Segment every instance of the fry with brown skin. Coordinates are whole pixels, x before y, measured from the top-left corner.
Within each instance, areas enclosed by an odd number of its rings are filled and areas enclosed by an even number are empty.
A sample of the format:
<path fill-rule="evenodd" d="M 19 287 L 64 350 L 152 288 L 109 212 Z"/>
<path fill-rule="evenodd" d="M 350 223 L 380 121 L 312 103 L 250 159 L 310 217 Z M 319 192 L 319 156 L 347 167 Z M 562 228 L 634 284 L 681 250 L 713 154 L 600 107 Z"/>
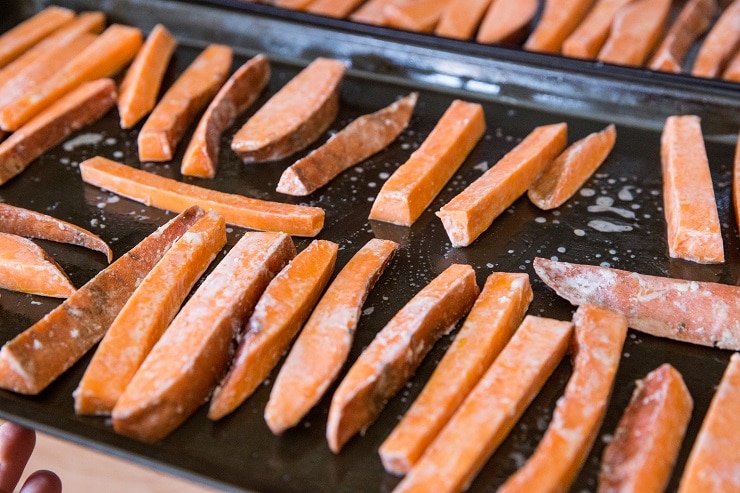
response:
<path fill-rule="evenodd" d="M 75 225 L 41 213 L 3 203 L 0 203 L 0 232 L 13 234 L 21 236 L 77 245 L 102 253 L 107 257 L 109 264 L 112 259 L 112 252 L 109 246 L 98 236 L 86 230 Z"/>
<path fill-rule="evenodd" d="M 100 340 L 123 306 L 138 285 L 171 246 L 204 213 L 199 207 L 191 207 L 153 233 L 101 272 L 38 322 L 5 344 L 0 351 L 0 387 L 24 394 L 37 394 L 70 367 Z"/>

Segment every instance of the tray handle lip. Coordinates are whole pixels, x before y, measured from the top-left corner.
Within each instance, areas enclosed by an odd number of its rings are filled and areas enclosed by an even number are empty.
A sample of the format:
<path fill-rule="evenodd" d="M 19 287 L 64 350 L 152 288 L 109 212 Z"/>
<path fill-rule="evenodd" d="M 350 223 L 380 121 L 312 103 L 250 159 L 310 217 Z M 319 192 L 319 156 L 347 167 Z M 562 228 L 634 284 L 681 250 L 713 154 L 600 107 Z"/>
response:
<path fill-rule="evenodd" d="M 490 57 L 502 61 L 568 73 L 573 73 L 600 78 L 619 79 L 628 83 L 650 84 L 699 92 L 724 93 L 737 97 L 740 84 L 718 78 L 702 78 L 693 76 L 687 73 L 672 73 L 655 71 L 642 67 L 625 66 L 589 60 L 583 60 L 554 54 L 526 51 L 515 45 L 497 44 L 483 44 L 471 41 L 440 37 L 435 35 L 361 23 L 343 19 L 338 19 L 259 3 L 234 0 L 177 0 L 185 3 L 204 4 L 245 12 L 265 17 L 277 18 L 299 24 L 309 24 L 313 27 L 326 28 L 352 34 L 360 34 L 396 42 L 441 50 L 454 54 L 461 54 L 484 58 Z"/>

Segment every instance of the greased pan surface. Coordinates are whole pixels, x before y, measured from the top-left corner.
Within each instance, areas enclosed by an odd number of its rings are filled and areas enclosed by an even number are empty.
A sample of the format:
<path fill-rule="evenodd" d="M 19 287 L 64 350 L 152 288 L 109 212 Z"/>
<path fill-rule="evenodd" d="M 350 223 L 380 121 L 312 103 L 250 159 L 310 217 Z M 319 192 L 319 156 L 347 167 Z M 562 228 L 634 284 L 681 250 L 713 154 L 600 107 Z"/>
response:
<path fill-rule="evenodd" d="M 576 197 L 554 212 L 541 212 L 522 197 L 470 248 L 452 249 L 435 211 L 498 160 L 535 126 L 567 120 L 571 142 L 601 128 L 611 121 L 596 114 L 586 118 L 513 100 L 500 101 L 464 88 L 452 91 L 398 76 L 375 76 L 354 69 L 342 86 L 341 111 L 330 131 L 337 131 L 356 116 L 376 110 L 413 90 L 420 90 L 420 99 L 409 128 L 385 151 L 339 176 L 334 182 L 304 200 L 289 198 L 274 192 L 280 173 L 292 160 L 244 166 L 227 147 L 231 137 L 242 122 L 305 65 L 303 58 L 291 59 L 274 52 L 271 85 L 255 105 L 223 138 L 218 176 L 213 181 L 190 179 L 184 181 L 248 196 L 316 205 L 326 209 L 326 225 L 319 237 L 340 243 L 337 271 L 369 239 L 376 237 L 398 240 L 402 247 L 366 302 L 349 362 L 354 361 L 373 336 L 413 295 L 451 263 L 469 263 L 475 268 L 480 286 L 492 270 L 529 272 L 536 295 L 529 313 L 568 320 L 573 309 L 540 282 L 530 267 L 535 256 L 616 267 L 645 273 L 736 284 L 740 276 L 737 229 L 731 206 L 731 171 L 734 148 L 719 129 L 738 125 L 706 96 L 704 123 L 712 138 L 707 146 L 723 230 L 727 260 L 722 266 L 705 266 L 668 259 L 663 218 L 659 149 L 658 116 L 645 124 L 619 124 L 617 145 L 605 164 Z M 452 339 L 448 336 L 435 346 L 408 386 L 388 403 L 377 422 L 335 456 L 329 451 L 324 434 L 332 386 L 328 394 L 298 427 L 277 438 L 270 433 L 262 416 L 274 376 L 232 415 L 215 424 L 207 419 L 204 407 L 165 440 L 151 446 L 115 434 L 104 418 L 74 416 L 72 394 L 91 355 L 87 356 L 39 395 L 30 397 L 0 391 L 0 414 L 61 437 L 225 489 L 255 491 L 390 491 L 399 479 L 384 472 L 376 450 L 414 399 Z M 77 163 L 97 154 L 137 166 L 136 129 L 121 131 L 115 111 L 45 154 L 21 175 L 0 188 L 0 200 L 51 214 L 92 230 L 108 242 L 118 258 L 171 215 L 81 183 Z M 387 176 L 413 152 L 456 96 L 484 104 L 488 128 L 485 136 L 456 175 L 412 228 L 405 228 L 367 221 L 371 203 Z M 630 330 L 605 421 L 588 460 L 572 491 L 594 490 L 601 452 L 632 392 L 634 381 L 666 361 L 674 365 L 682 374 L 695 400 L 695 409 L 671 485 L 673 490 L 730 353 L 654 338 Z M 475 481 L 472 491 L 492 491 L 526 459 L 542 436 L 571 371 L 567 361 L 561 365 Z M 59 303 L 50 299 L 2 291 L 0 298 L 0 342 L 6 342 Z M 74 247 L 41 242 L 79 287 L 106 265 L 102 255 Z M 207 40 L 194 28 L 191 38 L 178 31 L 182 43 L 167 74 L 166 85 L 194 58 Z M 148 28 L 156 22 L 168 23 L 168 11 L 154 18 L 148 10 L 138 23 L 117 13 L 134 7 L 126 2 L 104 3 L 112 21 L 121 20 Z M 179 179 L 179 161 L 185 148 L 182 144 L 173 163 L 142 166 L 149 171 Z M 27 6 L 14 4 L 2 21 L 4 30 L 28 14 Z M 244 55 L 263 49 L 235 42 Z M 232 246 L 244 231 L 233 227 L 228 236 Z M 307 239 L 295 239 L 299 250 L 309 244 Z M 667 92 L 660 98 L 678 105 Z M 185 13 L 192 5 L 180 4 Z M 235 67 L 246 59 L 239 55 Z"/>

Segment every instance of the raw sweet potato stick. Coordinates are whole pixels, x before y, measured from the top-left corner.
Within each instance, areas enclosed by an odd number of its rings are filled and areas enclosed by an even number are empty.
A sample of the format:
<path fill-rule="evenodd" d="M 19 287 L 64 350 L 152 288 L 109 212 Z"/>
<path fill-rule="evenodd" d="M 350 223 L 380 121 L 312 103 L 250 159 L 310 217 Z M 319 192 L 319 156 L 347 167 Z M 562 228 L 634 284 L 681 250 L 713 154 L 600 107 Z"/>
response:
<path fill-rule="evenodd" d="M 346 67 L 341 61 L 324 58 L 317 58 L 290 81 L 252 116 L 239 130 L 234 136 L 230 147 L 246 162 L 256 162 L 277 160 L 291 155 L 303 149 L 317 139 L 329 126 L 338 113 L 340 86 Z"/>
<path fill-rule="evenodd" d="M 44 250 L 33 242 L 25 238 L 11 234 L 0 232 L 0 288 L 26 293 L 59 298 L 67 298 L 75 292 L 75 287 L 61 268 Z"/>
<path fill-rule="evenodd" d="M 101 79 L 85 83 L 59 99 L 17 130 L 7 139 L 0 144 L 0 186 L 23 171 L 32 161 L 79 129 L 99 119 L 114 106 L 116 98 L 115 83 L 110 79 Z"/>
<path fill-rule="evenodd" d="M 599 133 L 593 133 L 571 145 L 550 164 L 545 169 L 529 189 L 528 196 L 531 202 L 541 209 L 548 210 L 558 207 L 571 198 L 605 160 L 615 144 L 616 138 L 616 130 L 614 125 L 610 125 Z"/>
<path fill-rule="evenodd" d="M 148 205 L 177 212 L 181 211 L 193 204 L 197 204 L 208 210 L 214 210 L 223 216 L 228 224 L 254 229 L 272 231 L 280 231 L 299 236 L 315 236 L 323 228 L 324 212 L 321 208 L 271 202 L 208 189 L 166 178 L 100 157 L 94 157 L 79 164 L 83 181 Z"/>
<path fill-rule="evenodd" d="M 723 241 L 710 170 L 703 139 L 699 117 L 690 115 L 669 117 L 666 121 L 661 138 L 661 156 L 663 179 L 663 193 L 669 253 L 671 257 L 684 259 L 702 263 L 724 263 Z"/>
<path fill-rule="evenodd" d="M 80 227 L 53 217 L 30 210 L 3 203 L 0 203 L 0 232 L 14 234 L 20 236 L 71 244 L 80 246 L 103 253 L 107 258 L 109 263 L 112 259 L 112 251 L 100 237 Z"/>
<path fill-rule="evenodd" d="M 10 105 L 25 94 L 36 89 L 55 77 L 60 70 L 96 39 L 96 35 L 85 32 L 78 32 L 75 36 L 71 36 L 57 43 L 33 63 L 18 72 L 0 88 L 0 110 Z"/>
<path fill-rule="evenodd" d="M 565 354 L 572 331 L 572 323 L 531 316 L 527 316 L 512 338 L 445 427 L 394 491 L 398 493 L 414 491 L 455 492 L 466 489 L 491 455 L 501 443 Z"/>
<path fill-rule="evenodd" d="M 59 28 L 73 20 L 75 16 L 74 12 L 65 8 L 54 6 L 50 6 L 14 27 L 0 36 L 0 68 L 11 62 L 41 40 Z"/>
<path fill-rule="evenodd" d="M 692 449 L 682 475 L 678 493 L 739 491 L 740 486 L 740 476 L 737 471 L 740 463 L 740 449 L 737 445 L 740 439 L 740 354 L 736 353 L 732 355 L 710 405 Z"/>
<path fill-rule="evenodd" d="M 618 11 L 634 0 L 598 0 L 594 6 L 579 25 L 564 41 L 562 47 L 562 53 L 567 56 L 588 59 L 595 59 L 608 37 L 615 17 Z"/>
<path fill-rule="evenodd" d="M 278 434 L 297 424 L 320 399 L 340 371 L 349 354 L 364 302 L 372 288 L 394 255 L 398 245 L 388 240 L 372 239 L 354 255 L 329 286 L 305 325 L 278 374 L 265 410 L 265 420 L 273 433 Z"/>
<path fill-rule="evenodd" d="M 469 245 L 485 231 L 499 215 L 527 190 L 545 168 L 564 148 L 567 142 L 567 124 L 561 123 L 536 128 L 524 140 L 492 167 L 437 212 L 454 247 Z"/>
<path fill-rule="evenodd" d="M 521 322 L 533 297 L 527 274 L 492 273 L 488 278 L 483 290 L 473 306 L 464 324 L 434 371 L 430 379 L 409 410 L 380 447 L 379 453 L 386 471 L 396 474 L 406 474 L 448 421 L 501 351 Z"/>
<path fill-rule="evenodd" d="M 594 304 L 624 314 L 628 319 L 630 327 L 658 337 L 665 337 L 697 344 L 740 351 L 740 287 L 721 284 L 657 277 L 604 267 L 558 262 L 536 257 L 533 264 L 538 276 L 559 295 L 575 305 Z"/>
<path fill-rule="evenodd" d="M 574 332 L 571 352 L 574 369 L 563 395 L 558 401 L 548 428 L 535 451 L 521 468 L 505 482 L 498 492 L 511 493 L 525 491 L 565 491 L 569 489 L 583 465 L 598 433 L 609 402 L 627 331 L 627 320 L 623 315 L 591 305 L 579 306 L 573 318 Z"/>
<path fill-rule="evenodd" d="M 312 311 L 333 271 L 339 245 L 323 240 L 315 240 L 292 261 L 268 286 L 259 301 L 246 327 L 246 331 L 240 342 L 229 371 L 215 391 L 210 404 L 208 417 L 215 420 L 223 417 L 238 407 L 264 380 L 275 366 Z"/>
<path fill-rule="evenodd" d="M 732 58 L 728 63 L 722 77 L 725 80 L 736 82 L 740 82 L 740 49 L 738 49 L 735 54 Z"/>
<path fill-rule="evenodd" d="M 9 80 L 19 77 L 29 69 L 28 67 L 39 65 L 45 66 L 50 62 L 54 62 L 55 55 L 49 55 L 60 48 L 65 46 L 84 33 L 99 34 L 105 27 L 105 15 L 101 12 L 82 12 L 74 19 L 38 43 L 0 70 L 0 87 L 4 86 Z M 21 84 L 28 87 L 28 83 Z"/>
<path fill-rule="evenodd" d="M 692 412 L 693 402 L 680 374 L 670 364 L 663 364 L 638 382 L 628 406 L 620 419 L 612 440 L 606 447 L 603 454 L 598 489 L 598 493 L 612 493 L 634 491 L 649 493 L 662 493 L 666 488 Z M 692 491 L 709 491 L 698 489 Z"/>
<path fill-rule="evenodd" d="M 538 0 L 521 0 L 513 3 L 509 0 L 492 0 L 484 18 L 477 32 L 476 40 L 480 43 L 488 43 L 511 42 L 523 34 L 525 30 L 536 14 L 539 4 Z"/>
<path fill-rule="evenodd" d="M 415 151 L 403 165 L 398 168 L 384 184 L 373 204 L 369 218 L 402 225 L 410 226 L 416 221 L 461 165 L 485 132 L 485 118 L 482 105 L 455 100 L 448 108 L 435 127 L 419 148 Z"/>
<path fill-rule="evenodd" d="M 184 155 L 181 166 L 182 175 L 213 178 L 216 173 L 221 136 L 248 107 L 252 105 L 269 81 L 271 72 L 269 60 L 263 55 L 257 55 L 241 66 L 229 79 L 219 91 L 209 105 L 196 128 Z"/>
<path fill-rule="evenodd" d="M 597 58 L 603 62 L 626 65 L 642 66 L 647 59 L 660 37 L 669 14 L 672 0 L 637 0 L 624 6 L 616 13 L 609 37 L 600 51 Z"/>
<path fill-rule="evenodd" d="M 140 119 L 154 108 L 165 72 L 174 51 L 177 45 L 177 41 L 162 24 L 157 24 L 152 30 L 143 46 L 139 51 L 127 72 L 120 87 L 120 94 L 118 102 L 118 107 L 121 128 L 127 129 L 133 127 Z"/>
<path fill-rule="evenodd" d="M 10 131 L 16 130 L 55 101 L 85 82 L 114 75 L 128 63 L 137 53 L 142 43 L 141 30 L 131 27 L 115 24 L 107 29 L 92 43 L 67 64 L 52 78 L 0 110 L 0 126 L 3 130 Z"/>
<path fill-rule="evenodd" d="M 559 53 L 565 40 L 578 26 L 593 4 L 595 0 L 545 0 L 543 11 L 535 29 L 524 44 L 525 49 L 533 51 Z"/>
<path fill-rule="evenodd" d="M 224 45 L 212 44 L 202 51 L 167 91 L 145 122 L 138 135 L 138 148 L 140 161 L 168 161 L 172 159 L 178 144 L 189 125 L 198 113 L 208 104 L 227 78 L 232 64 L 233 53 L 231 48 Z"/>
<path fill-rule="evenodd" d="M 174 317 L 193 286 L 227 241 L 223 217 L 210 211 L 191 226 L 184 235 L 177 240 L 139 285 L 116 317 L 97 348 L 77 388 L 73 394 L 76 414 L 109 415 L 141 364 Z"/>
<path fill-rule="evenodd" d="M 412 298 L 388 323 L 377 335 L 352 366 L 333 395 L 328 417 L 326 434 L 329 447 L 334 453 L 338 453 L 346 442 L 361 430 L 366 429 L 378 416 L 388 400 L 400 390 L 414 373 L 436 341 L 453 327 L 470 309 L 479 293 L 473 268 L 469 265 L 453 264 L 440 274 Z"/>
<path fill-rule="evenodd" d="M 304 9 L 308 12 L 315 14 L 338 18 L 344 18 L 365 1 L 363 0 L 314 0 Z"/>
<path fill-rule="evenodd" d="M 653 55 L 649 64 L 650 69 L 678 73 L 682 71 L 682 64 L 687 52 L 699 36 L 706 32 L 718 8 L 716 0 L 689 0 L 684 6 L 679 15 L 673 23 Z"/>
<path fill-rule="evenodd" d="M 384 10 L 385 23 L 389 26 L 402 29 L 421 32 L 429 32 L 433 31 L 443 11 L 450 0 L 414 0 L 407 3 L 393 3 L 386 6 Z"/>
<path fill-rule="evenodd" d="M 157 230 L 79 289 L 64 302 L 35 324 L 5 344 L 0 351 L 0 387 L 24 394 L 37 394 L 72 365 L 100 340 L 136 287 L 170 247 L 204 212 L 198 207 L 191 207 Z"/>
<path fill-rule="evenodd" d="M 740 46 L 740 0 L 734 0 L 723 12 L 704 40 L 694 61 L 691 71 L 691 75 L 702 77 L 718 77 L 722 72 L 724 66 Z"/>
<path fill-rule="evenodd" d="M 357 22 L 381 26 L 386 25 L 384 11 L 386 6 L 394 4 L 404 4 L 409 3 L 414 0 L 367 0 L 354 12 L 349 17 L 350 20 Z"/>
<path fill-rule="evenodd" d="M 387 147 L 407 126 L 412 114 L 418 97 L 416 92 L 374 113 L 360 116 L 318 148 L 286 169 L 281 176 L 277 188 L 277 192 L 298 196 L 308 195 L 324 185 L 340 173 Z"/>
<path fill-rule="evenodd" d="M 116 404 L 112 412 L 113 426 L 116 432 L 150 442 L 164 438 L 189 417 L 205 400 L 226 370 L 229 362 L 230 346 L 269 282 L 295 254 L 295 247 L 290 237 L 282 233 L 248 232 L 243 236 L 199 287 L 175 318 L 148 355 Z"/>
<path fill-rule="evenodd" d="M 459 39 L 471 39 L 487 10 L 492 0 L 449 0 L 440 15 L 440 17 L 435 29 L 435 35 Z"/>
<path fill-rule="evenodd" d="M 275 0 L 274 3 L 275 6 L 293 10 L 304 10 L 314 0 Z"/>

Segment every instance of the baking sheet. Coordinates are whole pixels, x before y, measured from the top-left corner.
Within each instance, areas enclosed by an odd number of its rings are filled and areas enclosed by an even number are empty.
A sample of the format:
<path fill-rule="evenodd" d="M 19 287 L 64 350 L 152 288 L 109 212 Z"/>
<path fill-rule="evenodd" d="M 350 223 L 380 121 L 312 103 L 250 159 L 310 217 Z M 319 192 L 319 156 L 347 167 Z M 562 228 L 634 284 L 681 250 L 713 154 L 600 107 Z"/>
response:
<path fill-rule="evenodd" d="M 372 72 L 357 62 L 342 86 L 340 114 L 329 131 L 337 131 L 355 117 L 378 109 L 413 90 L 420 90 L 420 99 L 408 130 L 386 150 L 340 176 L 327 187 L 304 199 L 288 198 L 273 191 L 288 161 L 244 166 L 227 148 L 231 137 L 245 119 L 313 57 L 329 48 L 304 50 L 301 56 L 232 36 L 240 54 L 235 67 L 256 51 L 268 51 L 273 61 L 273 76 L 267 92 L 223 138 L 218 176 L 214 181 L 185 178 L 187 182 L 253 197 L 320 206 L 326 210 L 326 225 L 319 237 L 340 243 L 337 271 L 368 240 L 375 237 L 397 240 L 402 247 L 366 302 L 350 358 L 351 363 L 397 310 L 428 282 L 452 263 L 468 263 L 475 268 L 480 286 L 491 271 L 529 272 L 536 296 L 528 313 L 568 320 L 573 309 L 544 286 L 532 271 L 531 262 L 535 256 L 616 267 L 651 274 L 736 284 L 740 274 L 739 243 L 730 200 L 733 147 L 728 136 L 737 133 L 736 95 L 702 87 L 694 88 L 643 84 L 644 92 L 674 109 L 693 105 L 703 117 L 727 257 L 723 266 L 704 266 L 668 258 L 662 209 L 659 145 L 660 105 L 649 119 L 635 123 L 627 102 L 609 118 L 584 106 L 566 111 L 547 104 L 546 91 L 533 91 L 543 104 L 492 95 L 463 86 L 453 89 L 392 70 Z M 412 402 L 452 339 L 448 335 L 435 346 L 408 386 L 390 401 L 376 423 L 334 456 L 327 447 L 323 434 L 333 385 L 327 395 L 297 428 L 274 438 L 261 418 L 275 373 L 237 412 L 215 424 L 209 421 L 203 408 L 165 440 L 151 446 L 115 434 L 104 418 L 74 416 L 71 396 L 91 355 L 84 358 L 38 396 L 28 397 L 0 391 L 0 414 L 58 436 L 225 489 L 263 491 L 390 491 L 399 479 L 384 472 L 376 450 Z M 606 163 L 577 196 L 558 210 L 543 213 L 523 198 L 506 211 L 477 242 L 465 249 L 452 249 L 440 221 L 433 214 L 537 126 L 567 120 L 571 142 L 601 128 L 614 119 L 619 122 L 617 145 Z M 21 175 L 0 189 L 0 200 L 47 213 L 91 229 L 109 242 L 117 258 L 172 215 L 82 184 L 76 164 L 97 154 L 137 166 L 136 129 L 121 131 L 114 111 L 101 121 L 43 155 Z M 455 97 L 484 104 L 488 127 L 486 135 L 432 205 L 411 229 L 366 220 L 372 202 L 383 182 L 420 144 Z M 731 352 L 657 339 L 630 330 L 606 418 L 588 460 L 572 491 L 594 490 L 600 454 L 632 392 L 634 381 L 666 361 L 674 365 L 683 375 L 695 401 L 695 409 L 676 469 L 680 472 Z M 224 35 L 252 27 L 283 29 L 283 21 L 185 3 L 112 1 L 102 4 L 112 18 L 149 29 L 156 21 L 171 25 L 182 41 L 164 83 L 169 85 L 209 40 L 224 42 Z M 472 491 L 492 491 L 526 459 L 541 437 L 570 374 L 570 364 L 564 361 L 472 485 Z M 9 340 L 59 303 L 55 300 L 3 291 L 0 297 L 0 343 Z M 41 242 L 79 287 L 106 265 L 102 255 L 74 247 Z M 180 179 L 178 164 L 184 145 L 173 163 L 143 165 L 149 171 Z M 603 94 L 605 99 L 636 102 L 638 90 L 622 80 L 622 94 Z M 325 34 L 347 42 L 336 50 L 346 53 L 365 44 L 352 35 L 335 32 Z M 29 12 L 22 1 L 8 9 L 12 16 L 1 19 L 4 30 Z M 597 94 L 601 81 L 582 74 L 584 84 L 591 79 L 589 94 Z M 290 38 L 314 39 L 295 25 Z M 232 246 L 244 231 L 233 227 L 228 236 Z M 200 15 L 207 15 L 223 24 L 206 25 Z M 299 250 L 310 240 L 295 238 Z M 82 9 L 86 2 L 62 2 Z M 688 100 L 673 99 L 678 89 Z M 676 488 L 678 475 L 674 474 L 670 489 Z M 392 41 L 376 43 L 395 49 Z"/>

